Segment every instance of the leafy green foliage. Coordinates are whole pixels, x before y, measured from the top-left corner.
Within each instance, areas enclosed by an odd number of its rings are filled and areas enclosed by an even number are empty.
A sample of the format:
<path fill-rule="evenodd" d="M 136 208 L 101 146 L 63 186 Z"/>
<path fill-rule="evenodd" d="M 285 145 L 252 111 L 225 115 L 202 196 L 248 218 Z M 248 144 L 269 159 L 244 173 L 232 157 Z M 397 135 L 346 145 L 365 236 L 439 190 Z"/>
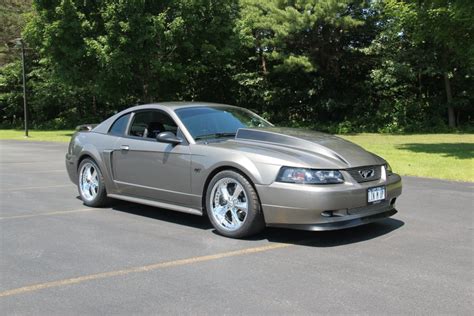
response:
<path fill-rule="evenodd" d="M 15 60 L 15 57 L 19 56 L 17 50 L 11 46 L 11 41 L 21 36 L 21 31 L 25 23 L 25 19 L 24 17 L 31 7 L 32 0 L 2 0 L 2 4 L 0 4 L 0 67 Z"/>
<path fill-rule="evenodd" d="M 399 132 L 450 130 L 447 126 L 463 126 L 472 124 L 474 96 L 474 4 L 469 0 L 383 0 L 220 0 L 103 0 L 36 0 L 22 33 L 30 48 L 27 52 L 28 86 L 31 114 L 35 126 L 51 128 L 67 128 L 79 123 L 99 121 L 116 111 L 137 103 L 176 100 L 197 100 L 230 103 L 254 109 L 275 123 L 345 133 L 360 131 Z M 17 126 L 21 124 L 22 111 L 20 65 L 14 62 L 0 69 L 0 108 L 3 126 Z"/>
<path fill-rule="evenodd" d="M 474 8 L 473 3 L 458 1 L 403 1 L 390 0 L 377 3 L 381 12 L 382 29 L 371 46 L 365 51 L 378 57 L 378 62 L 371 71 L 371 79 L 368 84 L 372 92 L 370 104 L 380 104 L 380 113 L 393 122 L 394 130 L 417 130 L 424 126 L 429 127 L 443 124 L 441 118 L 448 114 L 450 126 L 459 125 L 463 113 L 465 120 L 473 114 L 472 109 L 474 86 L 472 79 L 474 72 L 474 62 L 469 54 L 473 48 L 473 17 L 470 13 Z M 392 116 L 385 116 L 391 112 Z"/>
<path fill-rule="evenodd" d="M 358 50 L 359 45 L 368 45 L 370 39 L 361 16 L 366 8 L 363 3 L 352 3 L 348 1 L 324 0 L 286 1 L 274 0 L 270 1 L 244 0 L 242 4 L 242 17 L 238 24 L 242 42 L 252 53 L 248 55 L 246 65 L 248 73 L 256 69 L 258 75 L 265 84 L 266 90 L 260 94 L 262 98 L 259 102 L 274 121 L 285 124 L 312 125 L 316 126 L 319 121 L 326 125 L 330 122 L 344 119 L 344 115 L 351 111 L 351 103 L 357 95 L 358 83 L 364 74 L 354 70 L 353 66 L 364 69 L 364 57 Z M 245 85 L 246 81 L 238 83 Z M 243 99 L 240 104 L 246 104 Z"/>

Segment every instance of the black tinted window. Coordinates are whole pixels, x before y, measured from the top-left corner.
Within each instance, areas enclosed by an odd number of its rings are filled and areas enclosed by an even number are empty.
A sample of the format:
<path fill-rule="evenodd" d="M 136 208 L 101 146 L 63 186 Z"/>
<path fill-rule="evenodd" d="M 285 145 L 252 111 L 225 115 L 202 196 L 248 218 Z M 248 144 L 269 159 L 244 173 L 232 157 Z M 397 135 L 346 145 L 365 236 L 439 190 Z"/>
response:
<path fill-rule="evenodd" d="M 157 110 L 152 111 L 141 111 L 136 113 L 133 119 L 130 129 L 129 134 L 132 136 L 147 138 L 155 138 L 159 133 L 167 131 L 172 132 L 176 135 L 177 131 L 177 127 L 175 123 L 171 117 L 167 114 Z"/>
<path fill-rule="evenodd" d="M 130 114 L 125 114 L 127 115 L 122 116 L 115 121 L 111 127 L 109 131 L 110 134 L 117 135 L 123 135 L 125 132 L 126 127 L 130 117 Z"/>
<path fill-rule="evenodd" d="M 236 133 L 239 128 L 252 127 L 268 127 L 272 125 L 249 110 L 233 107 L 193 107 L 177 109 L 175 111 L 183 123 L 191 134 L 196 140 L 206 138 L 212 138 L 213 136 L 226 135 L 232 135 Z"/>

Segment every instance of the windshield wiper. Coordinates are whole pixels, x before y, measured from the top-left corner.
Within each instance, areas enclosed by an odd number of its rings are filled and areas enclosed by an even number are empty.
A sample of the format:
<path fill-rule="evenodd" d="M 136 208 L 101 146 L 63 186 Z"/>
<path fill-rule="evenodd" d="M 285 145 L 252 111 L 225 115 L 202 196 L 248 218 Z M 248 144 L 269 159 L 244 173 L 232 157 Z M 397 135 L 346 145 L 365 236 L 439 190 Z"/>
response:
<path fill-rule="evenodd" d="M 193 138 L 196 140 L 209 139 L 216 138 L 233 137 L 237 134 L 235 133 L 211 133 L 213 134 L 200 135 L 196 137 Z"/>

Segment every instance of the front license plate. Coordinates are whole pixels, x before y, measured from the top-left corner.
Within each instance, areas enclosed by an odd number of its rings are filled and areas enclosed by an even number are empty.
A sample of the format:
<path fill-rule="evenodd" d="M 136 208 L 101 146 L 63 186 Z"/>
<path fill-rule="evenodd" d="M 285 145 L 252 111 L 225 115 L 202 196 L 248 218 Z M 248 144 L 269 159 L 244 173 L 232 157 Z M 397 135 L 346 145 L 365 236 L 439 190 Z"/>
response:
<path fill-rule="evenodd" d="M 385 199 L 386 195 L 386 188 L 383 186 L 379 187 L 369 188 L 368 191 L 368 203 L 374 203 Z"/>

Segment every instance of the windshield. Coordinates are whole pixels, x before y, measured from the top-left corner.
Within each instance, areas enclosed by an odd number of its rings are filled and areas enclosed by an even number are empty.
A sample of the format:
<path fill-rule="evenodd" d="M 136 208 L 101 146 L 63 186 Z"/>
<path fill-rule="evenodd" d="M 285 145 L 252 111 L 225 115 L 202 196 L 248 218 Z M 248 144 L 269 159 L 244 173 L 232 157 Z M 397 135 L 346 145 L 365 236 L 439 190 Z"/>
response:
<path fill-rule="evenodd" d="M 226 137 L 233 137 L 239 128 L 252 127 L 268 127 L 272 126 L 271 124 L 249 110 L 232 107 L 207 107 L 193 107 L 177 109 L 175 112 L 186 127 L 195 140 L 215 138 Z"/>

